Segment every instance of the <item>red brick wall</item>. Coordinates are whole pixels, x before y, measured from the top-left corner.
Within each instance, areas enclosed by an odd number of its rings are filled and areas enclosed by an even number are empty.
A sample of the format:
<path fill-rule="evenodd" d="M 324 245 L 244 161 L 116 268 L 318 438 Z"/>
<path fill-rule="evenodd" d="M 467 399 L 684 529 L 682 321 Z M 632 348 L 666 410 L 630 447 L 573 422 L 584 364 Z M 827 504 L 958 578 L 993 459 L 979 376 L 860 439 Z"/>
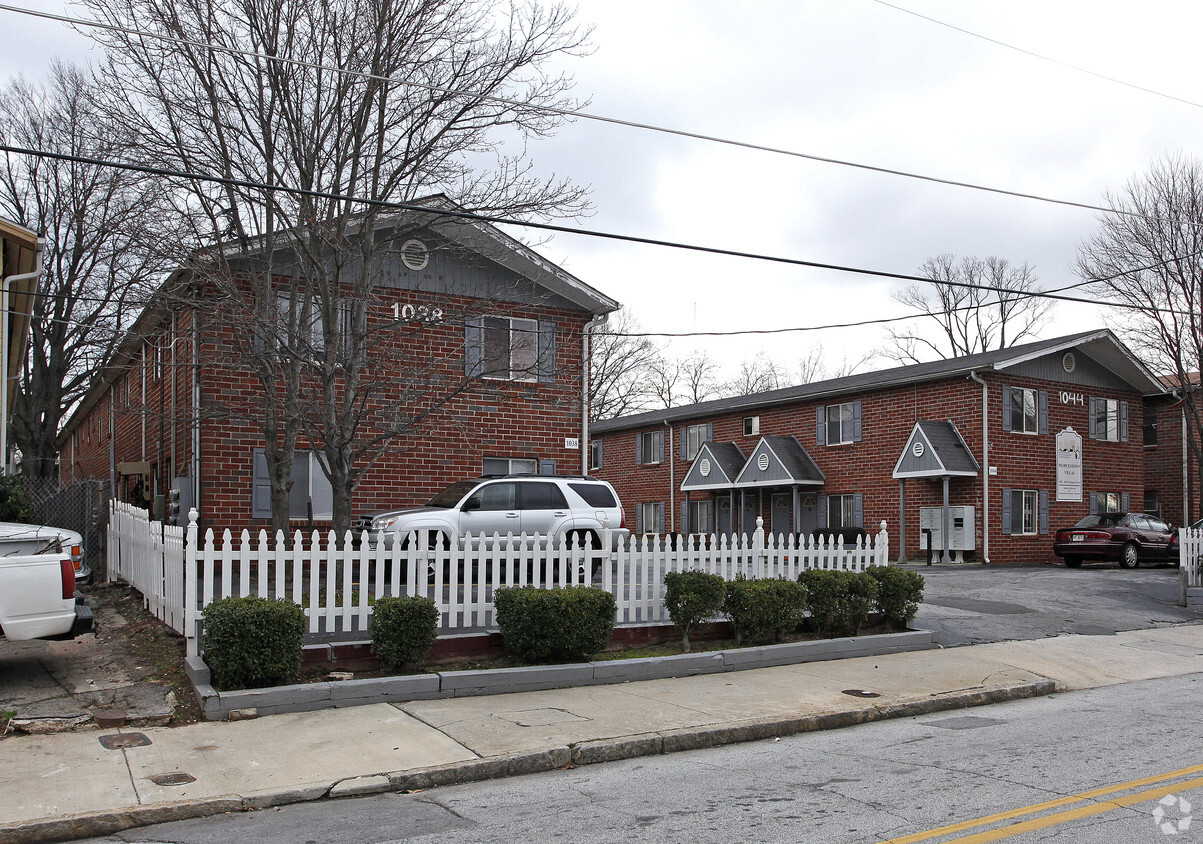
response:
<path fill-rule="evenodd" d="M 1179 401 L 1169 395 L 1148 400 L 1148 405 L 1156 410 L 1156 443 L 1143 446 L 1146 467 L 1145 488 L 1156 492 L 1163 518 L 1175 525 L 1189 525 L 1203 515 L 1200 499 L 1197 466 L 1189 451 L 1184 455 L 1183 420 Z M 1187 501 L 1184 506 L 1184 463 L 1186 474 L 1185 482 Z"/>
<path fill-rule="evenodd" d="M 891 534 L 892 557 L 897 559 L 900 507 L 899 483 L 891 474 L 916 420 L 952 420 L 975 458 L 982 463 L 982 387 L 962 377 L 943 380 L 701 418 L 681 419 L 674 423 L 672 445 L 666 447 L 665 463 L 657 466 L 635 465 L 635 437 L 648 427 L 603 434 L 603 467 L 593 473 L 614 483 L 627 510 L 629 526 L 634 527 L 633 511 L 642 502 L 664 501 L 669 528 L 679 529 L 681 484 L 690 466 L 680 458 L 678 434 L 686 425 L 712 422 L 716 442 L 736 442 L 747 457 L 762 435 L 795 436 L 826 476 L 824 494 L 863 493 L 865 528 L 873 530 L 885 519 Z M 1061 404 L 1060 392 L 1066 385 L 989 373 L 988 417 L 991 460 L 998 473 L 989 477 L 989 517 L 990 563 L 1053 562 L 1051 531 L 1074 522 L 1089 512 L 1088 493 L 1096 491 L 1129 492 L 1133 509 L 1140 509 L 1144 491 L 1140 395 L 1092 388 L 1072 388 L 1087 397 L 1087 406 Z M 1003 536 L 1000 528 L 1003 488 L 1048 490 L 1050 535 Z M 1048 435 L 1035 435 L 1002 431 L 1001 386 L 1038 388 L 1049 391 Z M 1083 435 L 1083 502 L 1055 501 L 1055 434 L 1069 425 Z M 827 403 L 862 400 L 862 442 L 844 445 L 817 446 L 815 409 Z M 1088 397 L 1118 398 L 1129 403 L 1129 441 L 1105 442 L 1089 439 Z M 919 508 L 942 504 L 942 481 L 911 479 L 906 486 L 907 553 L 919 556 Z M 974 506 L 978 553 L 983 550 L 982 478 L 951 480 L 950 504 Z M 760 434 L 744 437 L 742 419 L 750 415 L 760 415 Z M 670 503 L 669 461 L 673 462 L 672 507 Z M 767 503 L 758 513 L 768 521 Z"/>

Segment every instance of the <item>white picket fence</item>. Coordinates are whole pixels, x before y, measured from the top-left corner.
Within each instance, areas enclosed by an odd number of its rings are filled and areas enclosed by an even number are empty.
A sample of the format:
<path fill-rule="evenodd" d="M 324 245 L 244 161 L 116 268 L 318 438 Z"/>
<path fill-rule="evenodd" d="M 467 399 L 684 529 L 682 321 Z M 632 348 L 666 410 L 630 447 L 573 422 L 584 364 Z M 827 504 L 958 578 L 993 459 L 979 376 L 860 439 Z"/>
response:
<path fill-rule="evenodd" d="M 390 595 L 418 595 L 432 599 L 440 610 L 442 635 L 496 628 L 492 596 L 499 587 L 531 585 L 542 587 L 588 584 L 616 595 L 618 625 L 668 622 L 663 600 L 665 573 L 697 569 L 724 577 L 794 578 L 805 569 L 861 570 L 889 563 L 889 539 L 884 521 L 878 534 L 846 547 L 834 542 L 765 535 L 761 520 L 750 537 L 724 535 L 627 538 L 604 530 L 600 547 L 615 549 L 609 552 L 548 537 L 520 535 L 466 537 L 462 547 L 426 548 L 425 534 L 416 534 L 408 544 L 361 541 L 357 549 L 349 531 L 340 544 L 334 532 L 293 535 L 290 543 L 282 533 L 223 531 L 219 539 L 211 529 L 199 537 L 193 509 L 187 530 L 149 521 L 144 510 L 114 502 L 109 531 L 110 577 L 124 580 L 142 592 L 151 611 L 187 638 L 189 654 L 196 654 L 204 607 L 216 599 L 233 596 L 255 596 L 290 600 L 305 608 L 310 635 L 365 638 L 375 598 Z"/>
<path fill-rule="evenodd" d="M 1179 531 L 1180 575 L 1184 591 L 1187 588 L 1203 588 L 1203 529 L 1193 529 L 1183 526 Z"/>

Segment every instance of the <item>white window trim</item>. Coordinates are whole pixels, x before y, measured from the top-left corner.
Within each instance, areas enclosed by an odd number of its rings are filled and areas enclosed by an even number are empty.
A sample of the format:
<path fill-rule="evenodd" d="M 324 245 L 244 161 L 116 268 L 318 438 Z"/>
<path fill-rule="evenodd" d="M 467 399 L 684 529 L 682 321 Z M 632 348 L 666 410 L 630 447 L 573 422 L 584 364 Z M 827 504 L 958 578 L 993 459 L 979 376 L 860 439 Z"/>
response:
<path fill-rule="evenodd" d="M 684 429 L 683 434 L 686 438 L 687 455 L 686 460 L 691 460 L 695 459 L 706 439 L 707 428 L 707 424 L 703 423 L 704 424 L 688 426 Z M 696 448 L 692 441 L 695 431 L 697 435 Z"/>
<path fill-rule="evenodd" d="M 1096 440 L 1107 442 L 1117 442 L 1121 441 L 1120 420 L 1120 401 L 1116 399 L 1104 398 L 1095 398 L 1096 407 L 1102 410 L 1101 415 L 1096 417 L 1095 424 Z M 1112 432 L 1112 423 L 1115 427 Z"/>
<path fill-rule="evenodd" d="M 857 526 L 844 523 L 853 516 L 855 509 L 855 493 L 846 493 L 844 494 L 831 494 L 827 496 L 827 511 L 826 515 L 828 527 L 837 529 Z M 841 524 L 837 525 L 833 524 L 832 515 L 832 506 L 837 500 L 840 504 Z"/>
<path fill-rule="evenodd" d="M 756 436 L 760 434 L 760 415 L 744 417 L 743 423 L 744 427 L 744 436 Z"/>
<path fill-rule="evenodd" d="M 1040 511 L 1039 490 L 1015 489 L 1012 492 L 1012 536 L 1035 536 L 1039 534 Z M 1028 512 L 1027 504 L 1029 500 L 1029 495 L 1032 503 L 1031 511 L 1032 517 L 1032 525 L 1029 531 L 1025 517 Z M 1016 493 L 1021 494 L 1018 511 L 1016 512 L 1014 497 Z M 1017 513 L 1020 524 L 1020 531 L 1014 531 L 1014 524 Z"/>
<path fill-rule="evenodd" d="M 1034 388 L 1012 387 L 1011 392 L 1012 399 L 1011 418 L 1011 432 L 1028 435 L 1039 435 L 1040 427 L 1040 403 L 1039 390 Z M 1032 397 L 1035 410 L 1033 430 L 1027 430 L 1026 425 L 1027 415 L 1025 411 L 1026 407 L 1026 397 L 1029 393 Z M 1014 398 L 1017 394 L 1024 397 L 1020 402 L 1019 413 L 1016 412 Z"/>
<path fill-rule="evenodd" d="M 637 465 L 646 466 L 657 466 L 664 462 L 662 432 L 658 431 L 646 431 L 639 434 L 642 442 L 642 454 L 643 460 Z M 650 438 L 650 443 L 652 447 L 648 448 L 648 438 Z M 649 451 L 655 459 L 649 459 Z"/>
<path fill-rule="evenodd" d="M 825 441 L 827 446 L 851 445 L 855 443 L 854 422 L 853 418 L 855 401 L 825 406 Z M 839 420 L 838 426 L 840 438 L 836 439 L 832 437 L 833 432 L 830 413 L 832 408 L 838 408 Z M 843 415 L 843 408 L 848 408 L 847 432 L 845 426 Z"/>

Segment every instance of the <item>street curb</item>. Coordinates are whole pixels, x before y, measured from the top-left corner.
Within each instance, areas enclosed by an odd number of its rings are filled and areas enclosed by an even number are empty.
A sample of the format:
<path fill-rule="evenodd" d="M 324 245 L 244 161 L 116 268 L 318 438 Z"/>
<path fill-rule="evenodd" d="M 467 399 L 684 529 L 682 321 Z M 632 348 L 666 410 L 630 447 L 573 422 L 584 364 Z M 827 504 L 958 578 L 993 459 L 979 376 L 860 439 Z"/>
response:
<path fill-rule="evenodd" d="M 309 786 L 175 803 L 156 804 L 117 811 L 96 812 L 0 826 L 0 844 L 31 844 L 108 835 L 132 828 L 232 812 L 247 811 L 310 801 L 388 792 L 408 792 L 618 760 L 685 751 L 845 727 L 882 720 L 907 717 L 1049 695 L 1059 691 L 1055 680 L 1043 680 L 992 689 L 933 695 L 927 699 L 867 706 L 859 709 L 795 717 L 743 721 L 710 727 L 690 728 L 592 741 L 529 753 L 477 759 L 400 772 L 370 774 L 342 779 L 325 786 Z"/>

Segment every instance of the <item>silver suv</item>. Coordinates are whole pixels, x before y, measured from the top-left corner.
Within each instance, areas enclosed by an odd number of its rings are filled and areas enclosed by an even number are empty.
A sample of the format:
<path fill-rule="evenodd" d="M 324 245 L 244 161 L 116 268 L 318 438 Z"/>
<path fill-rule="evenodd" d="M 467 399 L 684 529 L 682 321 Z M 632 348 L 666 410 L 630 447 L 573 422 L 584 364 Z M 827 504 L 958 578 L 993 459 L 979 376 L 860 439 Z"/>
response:
<path fill-rule="evenodd" d="M 412 533 L 424 533 L 429 547 L 445 547 L 469 534 L 477 541 L 481 536 L 520 534 L 561 537 L 582 547 L 587 541 L 594 550 L 600 548 L 603 527 L 607 522 L 614 536 L 626 536 L 625 515 L 613 487 L 607 482 L 588 476 L 555 476 L 515 474 L 458 481 L 437 494 L 424 506 L 395 510 L 362 517 L 355 525 L 355 534 L 368 530 L 370 545 L 383 533 L 406 545 Z"/>

